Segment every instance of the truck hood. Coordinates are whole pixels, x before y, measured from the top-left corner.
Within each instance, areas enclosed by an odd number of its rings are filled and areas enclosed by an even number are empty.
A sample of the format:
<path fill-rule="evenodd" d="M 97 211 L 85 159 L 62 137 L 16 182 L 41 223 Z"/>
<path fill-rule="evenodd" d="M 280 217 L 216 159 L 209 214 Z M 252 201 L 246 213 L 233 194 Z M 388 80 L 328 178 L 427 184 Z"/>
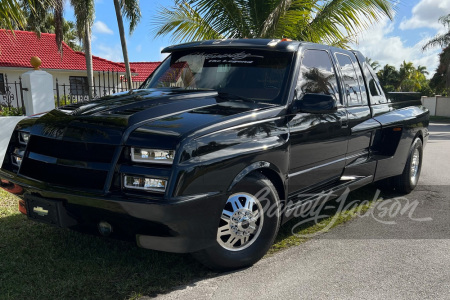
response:
<path fill-rule="evenodd" d="M 132 139 L 131 143 L 143 144 L 147 145 L 162 142 L 161 138 L 165 139 L 172 146 L 184 136 L 206 126 L 240 116 L 244 114 L 273 106 L 269 104 L 221 100 L 216 91 L 193 91 L 177 89 L 146 89 L 116 94 L 93 101 L 69 105 L 52 111 L 37 119 L 30 129 L 31 134 L 49 138 L 70 141 L 111 144 L 117 145 L 126 144 L 128 139 Z M 150 140 L 154 135 L 154 143 Z M 132 133 L 138 129 L 136 133 Z"/>

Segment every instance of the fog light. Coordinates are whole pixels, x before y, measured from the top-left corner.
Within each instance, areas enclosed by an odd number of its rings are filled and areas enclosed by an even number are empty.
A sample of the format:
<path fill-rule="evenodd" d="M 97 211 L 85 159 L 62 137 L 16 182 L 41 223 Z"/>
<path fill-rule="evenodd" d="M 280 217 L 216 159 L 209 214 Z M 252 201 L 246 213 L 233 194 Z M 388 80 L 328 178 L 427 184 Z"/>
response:
<path fill-rule="evenodd" d="M 12 155 L 12 163 L 17 166 L 20 167 L 21 164 L 23 159 L 22 158 L 22 157 L 16 155 Z"/>
<path fill-rule="evenodd" d="M 139 176 L 133 176 L 128 175 L 124 176 L 124 187 L 126 188 L 144 190 L 149 191 L 164 192 L 166 188 L 167 184 L 167 180 L 160 179 L 150 178 Z"/>
<path fill-rule="evenodd" d="M 98 229 L 101 235 L 105 236 L 109 236 L 113 231 L 112 225 L 107 222 L 103 221 L 98 224 Z"/>

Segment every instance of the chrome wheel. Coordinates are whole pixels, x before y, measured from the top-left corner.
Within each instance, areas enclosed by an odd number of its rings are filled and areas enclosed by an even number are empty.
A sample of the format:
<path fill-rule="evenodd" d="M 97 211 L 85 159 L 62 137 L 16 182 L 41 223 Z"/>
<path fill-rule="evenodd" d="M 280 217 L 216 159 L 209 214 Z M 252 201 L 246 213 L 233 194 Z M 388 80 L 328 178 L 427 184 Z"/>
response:
<path fill-rule="evenodd" d="M 411 161 L 410 177 L 411 181 L 412 184 L 416 184 L 420 166 L 420 153 L 418 149 L 416 148 L 414 151 Z"/>
<path fill-rule="evenodd" d="M 223 210 L 217 234 L 217 242 L 224 248 L 231 251 L 240 251 L 250 246 L 258 237 L 262 228 L 264 220 L 264 215 L 261 203 L 258 200 L 255 196 L 245 193 L 238 193 L 230 196 Z"/>

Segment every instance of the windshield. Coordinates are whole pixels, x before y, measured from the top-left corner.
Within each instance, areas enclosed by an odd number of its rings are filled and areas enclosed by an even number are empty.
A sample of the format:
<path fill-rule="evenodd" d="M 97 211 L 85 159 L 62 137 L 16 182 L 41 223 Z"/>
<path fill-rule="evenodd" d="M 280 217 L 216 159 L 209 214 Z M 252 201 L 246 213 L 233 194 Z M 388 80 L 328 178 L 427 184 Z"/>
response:
<path fill-rule="evenodd" d="M 250 50 L 213 49 L 215 50 L 207 50 L 176 52 L 172 54 L 144 84 L 144 88 L 156 88 L 165 87 L 189 89 L 210 89 L 215 90 L 224 95 L 234 95 L 238 98 L 259 101 L 266 101 L 274 103 L 281 103 L 282 92 L 287 80 L 289 68 L 294 52 L 283 52 Z"/>

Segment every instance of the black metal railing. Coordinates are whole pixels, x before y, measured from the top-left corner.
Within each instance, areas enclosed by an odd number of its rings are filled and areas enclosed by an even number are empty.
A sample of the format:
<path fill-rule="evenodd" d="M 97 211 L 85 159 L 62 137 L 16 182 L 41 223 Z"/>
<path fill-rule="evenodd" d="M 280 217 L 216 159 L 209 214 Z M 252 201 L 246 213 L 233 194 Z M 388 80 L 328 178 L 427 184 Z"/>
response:
<path fill-rule="evenodd" d="M 124 76 L 119 74 L 116 70 L 99 71 L 94 77 L 93 86 L 88 86 L 86 76 L 73 76 L 71 77 L 80 79 L 71 81 L 69 83 L 65 82 L 61 84 L 57 77 L 55 81 L 54 96 L 55 106 L 59 107 L 71 104 L 93 100 L 101 97 L 128 90 L 128 85 Z M 0 81 L 0 115 L 25 115 L 24 96 L 24 91 L 29 90 L 23 87 L 23 82 L 21 76 L 14 82 L 8 82 L 8 77 L 5 73 L 3 76 L 3 82 Z M 143 82 L 132 82 L 132 89 L 138 88 Z M 91 90 L 91 96 L 88 95 Z"/>
<path fill-rule="evenodd" d="M 22 79 L 19 75 L 18 81 L 10 82 L 8 81 L 8 77 L 5 73 L 3 77 L 3 82 L 0 88 L 0 111 L 9 113 L 4 115 L 21 115 L 25 114 L 25 111 L 23 95 L 23 91 L 28 89 L 23 88 L 22 83 Z"/>
<path fill-rule="evenodd" d="M 93 79 L 93 86 L 88 86 L 87 82 L 82 82 L 74 80 L 68 84 L 66 83 L 60 84 L 57 78 L 54 91 L 55 95 L 55 103 L 56 107 L 60 107 L 66 105 L 93 100 L 101 97 L 128 90 L 128 85 L 124 76 L 119 74 L 119 72 L 115 70 L 109 70 L 97 72 L 97 74 Z M 136 89 L 143 83 L 139 82 L 132 82 L 132 88 Z M 91 96 L 88 95 L 91 91 Z"/>

